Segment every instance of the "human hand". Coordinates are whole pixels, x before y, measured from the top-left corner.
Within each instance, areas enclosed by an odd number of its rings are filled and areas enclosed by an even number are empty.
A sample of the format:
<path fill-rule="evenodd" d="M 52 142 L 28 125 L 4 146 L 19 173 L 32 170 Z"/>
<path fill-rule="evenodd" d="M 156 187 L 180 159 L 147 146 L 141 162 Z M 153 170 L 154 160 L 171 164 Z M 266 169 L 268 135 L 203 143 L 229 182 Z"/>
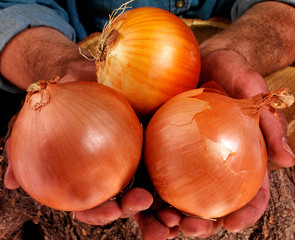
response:
<path fill-rule="evenodd" d="M 203 67 L 202 67 L 200 84 L 204 84 L 206 81 L 215 80 L 232 98 L 248 98 L 262 92 L 266 93 L 268 90 L 265 80 L 260 74 L 253 69 L 243 56 L 240 55 L 236 52 L 230 49 L 220 49 L 212 50 L 207 42 L 201 46 L 202 61 Z M 279 116 L 279 119 L 271 113 L 266 110 L 263 110 L 260 116 L 260 126 L 264 136 L 268 149 L 268 154 L 270 166 L 275 167 L 292 167 L 295 163 L 294 153 L 287 144 L 287 122 L 283 114 L 279 111 L 276 112 Z"/>
<path fill-rule="evenodd" d="M 262 92 L 268 92 L 268 88 L 262 76 L 286 66 L 292 62 L 292 58 L 291 54 L 282 55 L 282 48 L 288 52 L 288 38 L 280 37 L 286 41 L 276 46 L 277 41 L 270 42 L 270 36 L 264 33 L 273 32 L 272 13 L 276 11 L 283 13 L 294 11 L 287 5 L 271 2 L 266 2 L 256 5 L 227 30 L 207 40 L 200 45 L 201 58 L 202 66 L 199 86 L 202 86 L 206 82 L 214 80 L 225 90 L 230 97 L 237 98 L 248 98 Z M 270 193 L 269 188 L 268 173 L 266 172 L 263 182 L 257 194 L 247 205 L 235 212 L 214 221 L 185 216 L 175 209 L 163 206 L 137 214 L 135 218 L 146 240 L 151 239 L 162 240 L 175 237 L 180 229 L 185 235 L 195 237 L 208 237 L 218 231 L 222 226 L 230 232 L 238 232 L 254 224 L 263 214 L 268 204 Z M 265 138 L 268 150 L 269 161 L 273 167 L 289 167 L 294 166 L 295 162 L 294 154 L 287 143 L 287 123 L 283 114 L 277 111 L 279 118 L 275 117 L 273 113 L 263 110 L 260 117 L 260 126 Z M 281 33 L 289 33 L 292 28 L 288 27 L 288 23 L 283 26 L 279 26 Z M 263 18 L 257 13 L 264 12 L 270 16 Z M 277 16 L 282 16 L 284 15 L 273 13 Z M 283 27 L 287 30 L 282 32 Z M 260 37 L 262 32 L 264 37 Z M 261 8 L 265 10 L 258 11 Z M 267 30 L 268 26 L 271 30 Z M 271 47 L 272 51 L 268 51 Z"/>
<path fill-rule="evenodd" d="M 241 209 L 224 217 L 220 218 L 215 221 L 197 218 L 183 215 L 175 209 L 160 205 L 152 210 L 137 214 L 135 218 L 142 231 L 143 235 L 145 239 L 164 239 L 176 237 L 179 229 L 186 235 L 193 237 L 208 237 L 216 233 L 223 225 L 229 232 L 238 232 L 254 224 L 263 214 L 268 204 L 270 192 L 269 191 L 268 175 L 266 171 L 263 183 L 255 197 L 245 206 Z M 206 80 L 218 79 L 218 84 L 228 91 L 233 92 L 229 87 L 233 87 L 234 83 L 238 85 L 240 95 L 239 98 L 252 96 L 258 93 L 267 91 L 266 85 L 262 77 L 252 69 L 244 59 L 232 51 L 221 49 L 220 51 L 216 51 L 216 55 L 212 57 L 209 52 L 210 58 L 206 59 L 206 54 L 202 64 L 203 64 L 201 84 L 205 84 Z M 251 95 L 251 89 L 248 90 L 237 82 L 229 82 L 232 79 L 239 80 L 243 80 L 242 84 L 249 78 L 254 80 L 257 78 L 263 82 L 257 82 L 253 88 L 254 91 Z M 285 121 L 279 122 L 271 113 L 266 120 L 271 121 L 277 125 L 276 129 L 282 129 L 275 136 L 279 137 L 279 133 L 286 134 Z M 240 76 L 237 69 L 241 71 Z M 242 91 L 250 91 L 245 93 Z M 261 84 L 259 89 L 259 83 Z"/>
<path fill-rule="evenodd" d="M 165 205 L 158 204 L 158 206 L 152 208 L 152 211 L 145 211 L 144 213 L 140 213 L 135 216 L 136 221 L 142 230 L 143 235 L 145 239 L 169 239 L 174 237 L 177 235 L 179 228 L 186 236 L 206 238 L 216 233 L 223 225 L 229 232 L 238 232 L 254 224 L 263 214 L 267 207 L 270 195 L 268 177 L 268 172 L 266 172 L 261 186 L 255 197 L 245 206 L 237 211 L 218 219 L 211 220 L 203 219 L 191 216 L 187 216 L 182 214 L 178 211 Z M 213 83 L 209 87 L 216 87 Z"/>
<path fill-rule="evenodd" d="M 218 42 L 214 38 L 206 41 L 200 47 L 202 58 L 202 65 L 200 83 L 201 86 L 208 81 L 215 80 L 232 98 L 247 98 L 262 92 L 268 92 L 267 86 L 262 76 L 247 62 L 246 58 L 229 48 L 224 48 L 222 41 Z M 268 175 L 267 171 L 263 182 L 257 194 L 245 207 L 214 222 L 202 219 L 184 216 L 178 223 L 180 229 L 184 234 L 189 236 L 208 237 L 218 231 L 222 225 L 230 232 L 238 232 L 254 224 L 263 214 L 268 204 L 270 194 L 269 189 Z M 278 110 L 279 119 L 265 109 L 260 116 L 260 124 L 268 149 L 269 162 L 274 166 L 281 167 L 291 167 L 295 163 L 294 154 L 287 143 L 287 123 L 285 118 Z M 165 216 L 161 208 L 157 213 L 157 217 L 160 221 L 163 227 L 169 230 L 170 224 L 172 217 L 167 215 L 166 219 L 162 219 L 158 216 Z M 139 214 L 137 218 L 140 223 L 145 221 Z M 165 239 L 164 237 L 158 239 Z M 149 236 L 151 233 L 147 233 Z"/>
<path fill-rule="evenodd" d="M 109 223 L 120 218 L 127 218 L 132 216 L 141 211 L 148 209 L 151 205 L 153 201 L 152 195 L 146 190 L 139 187 L 135 187 L 123 193 L 119 198 L 110 200 L 92 209 L 81 211 L 74 212 L 75 217 L 80 221 L 88 224 L 95 225 L 104 225 Z M 9 164 L 8 165 L 4 179 L 4 183 L 6 188 L 11 189 L 15 189 L 19 187 L 19 183 L 17 181 Z M 9 138 L 5 145 L 6 152 L 9 152 Z"/>
<path fill-rule="evenodd" d="M 171 239 L 177 236 L 180 229 L 184 235 L 192 237 L 207 238 L 216 233 L 224 226 L 229 232 L 239 232 L 255 223 L 263 214 L 268 204 L 270 194 L 269 193 L 268 173 L 266 172 L 263 182 L 257 194 L 247 205 L 235 212 L 221 218 L 209 220 L 191 216 L 184 215 L 177 210 L 169 206 L 156 201 L 149 210 L 141 212 L 135 215 L 135 219 L 138 224 L 143 236 L 144 240 L 160 240 Z"/>
<path fill-rule="evenodd" d="M 124 193 L 124 195 L 118 200 L 110 200 L 94 208 L 87 210 L 75 212 L 74 214 L 77 219 L 82 222 L 93 225 L 104 225 L 116 220 L 120 218 L 127 218 L 132 216 L 136 214 L 141 211 L 148 209 L 151 205 L 153 201 L 153 197 L 149 192 L 142 188 L 133 188 Z M 19 187 L 18 183 L 14 176 L 9 165 L 5 175 L 4 181 L 6 188 L 11 189 L 15 189 Z"/>
<path fill-rule="evenodd" d="M 74 213 L 75 217 L 82 222 L 94 225 L 103 225 L 111 222 L 120 218 L 127 218 L 134 215 L 138 212 L 149 208 L 153 201 L 152 195 L 146 190 L 139 187 L 135 187 L 123 193 L 118 194 L 121 196 L 116 199 L 112 199 L 92 209 L 82 211 L 78 211 Z M 86 81 L 95 81 L 96 77 L 95 76 L 94 62 L 90 62 L 90 64 L 86 67 L 81 69 L 78 67 L 70 69 L 67 72 L 58 82 Z M 8 160 L 8 166 L 5 174 L 4 181 L 5 187 L 9 189 L 15 189 L 20 186 L 15 177 L 12 170 Z M 9 156 L 9 138 L 6 142 L 5 148 L 8 156 Z"/>
<path fill-rule="evenodd" d="M 5 47 L 1 53 L 0 58 L 0 66 L 1 74 L 8 80 L 19 88 L 24 90 L 28 87 L 30 83 L 40 80 L 49 80 L 58 77 L 62 78 L 58 82 L 83 81 L 96 81 L 95 65 L 94 61 L 90 61 L 83 56 L 89 54 L 88 52 L 81 50 L 84 55 L 80 54 L 78 46 L 58 31 L 54 29 L 45 27 L 36 27 L 27 29 L 16 35 Z M 153 203 L 153 197 L 149 192 L 139 187 L 134 187 L 120 196 L 117 200 L 111 200 L 96 207 L 90 210 L 76 212 L 75 215 L 78 220 L 89 224 L 102 225 L 120 218 L 125 218 L 137 213 L 139 211 L 147 209 Z M 9 189 L 15 189 L 20 187 L 8 162 L 8 167 L 5 175 L 4 182 L 5 186 Z M 9 151 L 9 139 L 6 145 L 6 151 Z M 34 44 L 29 43 L 34 42 Z"/>
<path fill-rule="evenodd" d="M 214 80 L 233 98 L 247 98 L 262 92 L 269 92 L 264 78 L 246 61 L 248 60 L 232 49 L 219 47 L 214 38 L 206 41 L 200 46 L 201 50 L 203 67 L 202 68 L 200 85 L 207 81 Z M 269 167 L 275 168 L 280 167 L 292 167 L 295 163 L 294 154 L 287 143 L 287 122 L 283 114 L 278 111 L 279 119 L 265 109 L 261 114 L 260 119 L 260 126 L 266 141 L 268 152 Z M 263 214 L 268 204 L 270 194 L 269 190 L 268 175 L 267 171 L 262 185 L 259 191 L 252 201 L 248 203 L 245 207 L 223 218 L 223 224 L 226 229 L 231 232 L 238 232 L 254 224 Z"/>

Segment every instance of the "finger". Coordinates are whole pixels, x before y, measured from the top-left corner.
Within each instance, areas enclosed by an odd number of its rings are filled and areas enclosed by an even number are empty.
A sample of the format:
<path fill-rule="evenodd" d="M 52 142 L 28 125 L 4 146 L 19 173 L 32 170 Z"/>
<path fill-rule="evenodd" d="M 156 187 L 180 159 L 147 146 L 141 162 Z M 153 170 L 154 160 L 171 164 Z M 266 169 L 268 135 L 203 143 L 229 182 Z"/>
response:
<path fill-rule="evenodd" d="M 92 225 L 104 225 L 116 220 L 121 216 L 122 212 L 121 208 L 117 202 L 112 200 L 102 204 L 99 206 L 92 209 L 87 210 L 83 211 L 78 211 L 74 213 L 76 218 L 77 219 L 82 222 Z"/>
<path fill-rule="evenodd" d="M 218 219 L 215 221 L 211 220 L 207 220 L 195 217 L 184 217 L 180 223 L 180 229 L 183 233 L 184 234 L 191 237 L 197 237 L 206 238 L 212 235 L 218 231 L 219 231 L 222 226 L 222 218 Z"/>
<path fill-rule="evenodd" d="M 148 211 L 137 213 L 134 217 L 141 231 L 143 239 L 148 240 L 165 240 L 169 237 L 170 233 L 170 232 L 169 228 L 165 226 L 159 221 L 154 217 L 152 213 Z"/>
<path fill-rule="evenodd" d="M 146 190 L 142 188 L 137 188 L 132 189 L 125 193 L 121 201 L 122 214 L 121 216 L 122 218 L 126 218 L 134 215 L 139 212 L 147 209 L 152 205 L 153 201 L 153 196 Z"/>
<path fill-rule="evenodd" d="M 258 73 L 237 53 L 231 50 L 221 49 L 207 53 L 203 48 L 202 65 L 203 65 L 201 75 L 202 80 L 200 82 L 214 79 L 231 97 L 238 98 L 248 98 L 254 95 L 268 92 L 267 84 L 262 76 Z M 295 165 L 295 157 L 286 140 L 287 124 L 283 115 L 280 116 L 280 120 L 273 116 L 273 114 L 266 111 L 261 112 L 260 125 L 268 147 L 269 156 L 272 163 L 280 167 L 290 167 Z"/>
<path fill-rule="evenodd" d="M 8 162 L 8 166 L 5 173 L 4 180 L 4 184 L 7 189 L 11 189 L 12 190 L 18 188 L 20 186 L 15 177 L 11 168 L 9 161 Z M 9 155 L 9 142 L 10 142 L 9 138 L 8 138 L 5 144 L 5 150 L 7 154 L 8 157 Z"/>
<path fill-rule="evenodd" d="M 218 49 L 218 50 L 207 52 L 203 49 L 202 58 L 202 66 L 199 84 L 201 85 L 213 80 L 232 97 L 237 98 L 246 98 L 258 94 L 262 92 L 267 92 L 268 90 L 267 86 L 263 77 L 252 68 L 246 61 L 246 60 L 237 53 L 232 50 L 226 49 Z"/>
<path fill-rule="evenodd" d="M 7 189 L 11 189 L 12 190 L 18 188 L 20 186 L 13 173 L 11 169 L 10 165 L 9 163 L 4 177 L 4 184 Z"/>
<path fill-rule="evenodd" d="M 270 162 L 273 166 L 282 167 L 291 167 L 295 165 L 295 157 L 293 152 L 289 146 L 287 142 L 287 135 L 286 137 L 287 129 L 287 122 L 285 117 L 282 113 L 277 111 L 279 117 L 275 117 L 271 112 L 263 111 L 261 115 L 260 125 L 264 135 L 268 148 L 268 154 Z"/>
<path fill-rule="evenodd" d="M 227 93 L 219 84 L 218 85 L 216 81 L 212 80 L 212 81 L 207 82 L 200 86 L 200 88 L 208 88 L 215 89 L 225 94 L 227 94 Z"/>
<path fill-rule="evenodd" d="M 246 228 L 251 226 L 256 223 L 266 210 L 269 201 L 270 195 L 269 188 L 268 173 L 266 172 L 262 185 L 259 190 L 255 197 L 244 207 L 241 209 L 229 215 L 224 218 L 224 227 L 230 232 L 237 232 L 241 231 Z"/>
<path fill-rule="evenodd" d="M 181 220 L 182 216 L 182 214 L 177 210 L 168 206 L 165 204 L 158 201 L 154 201 L 151 207 L 151 209 L 156 210 L 153 212 L 157 212 L 157 219 L 165 226 L 169 228 L 169 234 L 167 237 L 167 239 L 171 239 L 175 238 L 178 234 L 179 230 L 179 224 Z"/>
<path fill-rule="evenodd" d="M 225 218 L 220 218 L 216 219 L 216 221 L 214 221 L 212 230 L 206 235 L 202 235 L 199 237 L 203 238 L 207 238 L 217 233 L 223 226 L 223 219 Z"/>
<path fill-rule="evenodd" d="M 179 226 L 175 226 L 170 228 L 169 229 L 169 234 L 167 238 L 168 239 L 174 239 L 176 236 L 177 238 L 177 236 L 179 232 Z"/>
<path fill-rule="evenodd" d="M 164 207 L 158 211 L 157 216 L 160 221 L 166 226 L 170 228 L 172 228 L 179 225 L 182 218 L 182 216 L 180 213 L 180 212 L 173 208 L 168 207 Z"/>

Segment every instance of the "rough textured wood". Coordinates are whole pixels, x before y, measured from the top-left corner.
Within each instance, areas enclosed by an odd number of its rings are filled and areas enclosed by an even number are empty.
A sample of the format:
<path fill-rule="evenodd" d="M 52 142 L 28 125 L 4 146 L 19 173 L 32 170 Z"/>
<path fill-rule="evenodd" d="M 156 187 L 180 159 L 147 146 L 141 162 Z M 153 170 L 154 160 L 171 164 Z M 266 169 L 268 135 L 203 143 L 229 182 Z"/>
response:
<path fill-rule="evenodd" d="M 132 219 L 122 219 L 102 227 L 86 225 L 76 220 L 71 213 L 58 211 L 46 207 L 36 202 L 20 189 L 11 191 L 4 188 L 1 180 L 0 189 L 0 239 L 14 240 L 29 239 L 62 240 L 79 239 L 83 240 L 90 239 L 141 239 L 141 233 Z M 1 161 L 1 177 L 3 180 L 3 170 L 6 169 L 4 161 Z"/>
<path fill-rule="evenodd" d="M 20 189 L 14 190 L 7 190 L 3 185 L 3 179 L 7 165 L 7 159 L 3 150 L 6 138 L 2 138 L 0 144 L 0 174 L 1 178 L 0 185 L 0 239 L 15 240 L 31 240 L 38 239 L 42 240 L 93 239 L 142 239 L 139 229 L 133 219 L 122 219 L 102 227 L 87 225 L 76 220 L 71 213 L 58 211 L 46 207 L 36 202 Z M 271 199 L 267 210 L 258 222 L 253 226 L 240 233 L 234 234 L 227 232 L 223 229 L 209 239 L 213 240 L 226 239 L 230 240 L 261 239 L 295 239 L 295 168 L 271 171 L 270 174 Z M 288 87 L 295 90 L 295 67 L 289 67 L 266 78 L 268 85 L 271 90 L 283 87 Z M 222 24 L 216 24 L 216 18 L 212 22 L 201 23 L 198 21 L 192 22 L 188 22 L 196 34 L 198 34 L 198 29 L 202 31 L 202 40 L 226 27 L 228 23 L 221 21 Z M 288 135 L 288 139 L 294 152 L 295 148 L 295 106 L 284 111 L 289 123 Z M 198 238 L 193 238 L 185 237 L 180 233 L 176 239 L 189 240 Z"/>
<path fill-rule="evenodd" d="M 278 89 L 282 87 L 287 87 L 295 94 L 295 66 L 291 66 L 274 73 L 273 74 L 266 78 L 266 81 L 270 90 L 273 90 Z M 282 111 L 285 115 L 289 124 L 288 127 L 288 140 L 289 144 L 293 150 L 294 152 L 295 148 L 295 109 L 294 104 L 291 108 L 283 109 Z"/>

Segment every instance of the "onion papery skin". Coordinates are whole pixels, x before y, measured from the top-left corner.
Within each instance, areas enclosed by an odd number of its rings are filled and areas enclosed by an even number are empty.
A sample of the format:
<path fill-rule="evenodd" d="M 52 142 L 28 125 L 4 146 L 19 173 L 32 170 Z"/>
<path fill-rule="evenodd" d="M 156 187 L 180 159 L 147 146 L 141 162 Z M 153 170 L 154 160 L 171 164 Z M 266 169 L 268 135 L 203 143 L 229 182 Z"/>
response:
<path fill-rule="evenodd" d="M 131 105 L 139 116 L 151 116 L 157 108 L 169 99 L 179 93 L 196 88 L 199 79 L 201 64 L 199 48 L 198 43 L 192 31 L 181 19 L 169 12 L 161 9 L 149 7 L 143 7 L 130 10 L 123 13 L 111 24 L 107 27 L 114 31 L 109 35 L 112 36 L 114 32 L 116 36 L 110 37 L 111 41 L 107 41 L 103 61 L 99 57 L 96 62 L 97 81 L 114 89 L 126 97 Z"/>
<path fill-rule="evenodd" d="M 135 174 L 141 157 L 143 136 L 142 127 L 134 111 L 126 99 L 112 89 L 94 82 L 72 82 L 68 83 L 49 84 L 43 89 L 35 93 L 26 95 L 26 99 L 13 127 L 10 139 L 10 145 L 9 158 L 13 172 L 20 185 L 29 195 L 42 204 L 55 209 L 67 211 L 78 211 L 92 208 L 108 200 L 118 194 L 128 184 Z"/>
<path fill-rule="evenodd" d="M 187 214 L 207 218 L 219 218 L 239 209 L 248 203 L 259 190 L 266 172 L 267 162 L 267 151 L 263 136 L 259 127 L 259 116 L 262 106 L 262 97 L 258 96 L 248 99 L 241 100 L 233 99 L 221 92 L 211 89 L 200 88 L 182 93 L 165 103 L 153 116 L 147 127 L 145 135 L 144 162 L 157 192 L 162 199 L 177 209 Z"/>

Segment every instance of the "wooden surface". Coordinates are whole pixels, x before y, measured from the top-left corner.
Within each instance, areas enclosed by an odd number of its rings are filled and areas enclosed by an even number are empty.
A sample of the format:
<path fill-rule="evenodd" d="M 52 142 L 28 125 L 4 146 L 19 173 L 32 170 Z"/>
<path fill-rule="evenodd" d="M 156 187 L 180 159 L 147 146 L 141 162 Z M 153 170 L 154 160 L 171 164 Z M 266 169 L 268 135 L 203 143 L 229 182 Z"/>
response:
<path fill-rule="evenodd" d="M 278 89 L 284 87 L 288 87 L 295 95 L 295 69 L 294 65 L 289 67 L 285 68 L 271 75 L 266 78 L 266 81 L 270 90 L 273 90 Z M 282 111 L 285 115 L 289 124 L 288 127 L 288 140 L 289 144 L 293 151 L 294 153 L 295 149 L 295 104 L 294 104 L 289 108 L 283 109 Z"/>
<path fill-rule="evenodd" d="M 3 185 L 3 181 L 0 181 L 0 239 L 17 240 L 51 239 L 56 240 L 78 239 L 82 240 L 91 239 L 101 239 L 120 240 L 118 239 L 138 240 L 142 239 L 141 234 L 136 224 L 132 218 L 128 219 L 121 219 L 112 223 L 102 227 L 87 225 L 76 220 L 71 213 L 53 210 L 38 203 L 28 196 L 25 192 L 20 189 L 14 190 L 7 190 Z M 270 181 L 271 197 L 269 205 L 266 212 L 256 224 L 240 233 L 229 233 L 223 229 L 208 239 L 213 240 L 227 239 L 229 240 L 262 239 L 267 239 L 290 240 L 295 239 L 295 175 L 294 168 L 289 168 L 270 172 Z M 228 25 L 228 22 L 220 19 L 214 19 L 206 22 L 202 22 L 190 20 L 186 22 L 188 23 L 196 34 L 200 42 L 221 30 Z M 292 66 L 277 72 L 266 78 L 270 90 L 286 87 L 295 90 L 295 67 Z M 295 105 L 290 108 L 283 110 L 289 123 L 288 139 L 294 152 L 295 148 Z M 7 166 L 7 159 L 3 150 L 6 138 L 0 140 L 0 174 L 2 180 Z M 185 237 L 180 233 L 176 239 L 189 240 L 198 238 L 193 238 Z"/>

